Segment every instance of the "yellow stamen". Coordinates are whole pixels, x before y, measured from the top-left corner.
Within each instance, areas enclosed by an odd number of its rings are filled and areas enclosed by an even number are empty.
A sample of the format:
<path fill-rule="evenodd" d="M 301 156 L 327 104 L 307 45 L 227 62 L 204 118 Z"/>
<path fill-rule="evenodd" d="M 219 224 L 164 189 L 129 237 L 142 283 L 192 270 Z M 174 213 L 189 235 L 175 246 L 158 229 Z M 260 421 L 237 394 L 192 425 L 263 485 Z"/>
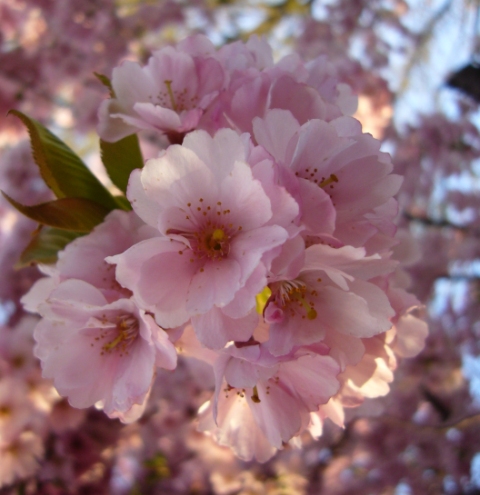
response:
<path fill-rule="evenodd" d="M 260 293 L 256 295 L 256 310 L 258 314 L 262 315 L 264 311 L 266 305 L 272 293 L 271 289 L 267 286 Z"/>
<path fill-rule="evenodd" d="M 216 251 L 221 251 L 224 245 L 223 242 L 227 240 L 227 236 L 223 229 L 217 228 L 217 230 L 216 228 L 208 239 L 208 248 L 212 249 Z"/>
<path fill-rule="evenodd" d="M 171 86 L 172 84 L 172 80 L 165 80 L 164 83 L 166 87 L 171 101 L 172 109 L 176 111 L 177 111 L 177 106 L 175 100 L 173 91 Z"/>
<path fill-rule="evenodd" d="M 220 241 L 224 240 L 226 236 L 225 232 L 221 229 L 215 229 L 212 235 L 212 239 L 219 241 Z"/>
<path fill-rule="evenodd" d="M 307 319 L 312 320 L 313 320 L 317 317 L 317 313 L 315 309 L 307 302 L 301 291 L 296 291 L 291 294 L 291 298 L 297 300 L 305 310 Z"/>
<path fill-rule="evenodd" d="M 323 188 L 333 183 L 337 183 L 338 181 L 338 179 L 336 175 L 335 174 L 331 174 L 328 178 L 322 181 L 319 185 L 319 187 Z"/>
<path fill-rule="evenodd" d="M 109 343 L 104 345 L 103 348 L 103 349 L 108 351 L 114 348 L 124 340 L 124 332 L 121 332 L 114 340 Z"/>
<path fill-rule="evenodd" d="M 118 346 L 122 344 L 121 350 L 124 350 L 134 341 L 138 334 L 138 322 L 133 316 L 129 315 L 126 315 L 119 317 L 117 325 L 118 335 L 110 342 L 102 346 L 103 351 L 110 351 Z"/>

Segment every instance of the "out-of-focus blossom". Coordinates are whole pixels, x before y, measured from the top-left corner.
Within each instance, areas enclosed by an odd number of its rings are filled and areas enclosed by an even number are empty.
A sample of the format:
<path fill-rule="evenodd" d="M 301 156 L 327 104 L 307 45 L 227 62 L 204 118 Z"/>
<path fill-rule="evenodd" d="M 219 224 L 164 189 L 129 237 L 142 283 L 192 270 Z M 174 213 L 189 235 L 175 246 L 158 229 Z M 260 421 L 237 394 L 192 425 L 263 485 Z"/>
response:
<path fill-rule="evenodd" d="M 2 460 L 0 467 L 0 486 L 9 484 L 18 479 L 23 479 L 31 476 L 35 474 L 39 467 L 39 462 L 43 455 L 44 449 L 42 439 L 32 431 L 24 431 L 20 433 L 16 430 L 9 430 L 0 437 L 0 453 Z"/>

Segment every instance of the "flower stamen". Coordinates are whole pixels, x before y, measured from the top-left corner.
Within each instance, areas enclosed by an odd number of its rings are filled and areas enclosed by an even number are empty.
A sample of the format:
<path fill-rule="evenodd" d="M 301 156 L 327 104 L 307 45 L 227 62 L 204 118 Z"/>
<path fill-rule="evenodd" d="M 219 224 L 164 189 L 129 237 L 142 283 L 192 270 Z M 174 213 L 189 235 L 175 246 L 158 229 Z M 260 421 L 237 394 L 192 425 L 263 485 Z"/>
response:
<path fill-rule="evenodd" d="M 174 111 L 178 111 L 178 109 L 175 100 L 173 91 L 171 86 L 172 84 L 172 80 L 165 80 L 164 83 L 167 89 L 168 94 L 170 99 L 171 104 Z"/>
<path fill-rule="evenodd" d="M 285 307 L 289 303 L 294 301 L 298 302 L 305 311 L 307 319 L 312 320 L 316 319 L 317 315 L 317 311 L 313 308 L 314 304 L 312 301 L 308 302 L 306 298 L 307 296 L 307 288 L 303 282 L 295 281 L 285 281 L 276 286 L 272 289 L 276 293 L 274 298 L 278 306 Z"/>
<path fill-rule="evenodd" d="M 112 341 L 102 346 L 102 350 L 108 352 L 117 348 L 121 351 L 124 351 L 134 342 L 138 335 L 139 331 L 139 327 L 137 319 L 131 315 L 122 315 L 117 318 L 117 325 L 116 327 L 119 333 Z"/>
<path fill-rule="evenodd" d="M 255 403 L 260 403 L 261 401 L 259 397 L 258 392 L 257 386 L 254 386 L 253 389 L 253 393 L 251 397 L 251 400 Z"/>
<path fill-rule="evenodd" d="M 319 187 L 323 188 L 329 185 L 334 183 L 338 183 L 338 179 L 336 175 L 335 174 L 331 174 L 328 178 L 319 183 Z"/>

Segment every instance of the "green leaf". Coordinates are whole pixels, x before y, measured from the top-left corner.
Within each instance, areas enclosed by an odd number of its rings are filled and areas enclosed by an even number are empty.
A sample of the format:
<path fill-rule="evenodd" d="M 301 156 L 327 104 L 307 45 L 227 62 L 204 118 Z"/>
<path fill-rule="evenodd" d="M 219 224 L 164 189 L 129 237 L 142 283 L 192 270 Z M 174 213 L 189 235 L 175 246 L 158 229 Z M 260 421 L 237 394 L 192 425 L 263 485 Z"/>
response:
<path fill-rule="evenodd" d="M 116 142 L 112 143 L 100 140 L 101 155 L 103 163 L 111 180 L 122 192 L 126 192 L 128 182 L 131 172 L 135 169 L 143 167 L 144 163 L 139 144 L 138 138 L 136 134 L 132 134 Z"/>
<path fill-rule="evenodd" d="M 109 210 L 95 202 L 82 198 L 64 198 L 32 206 L 25 206 L 15 201 L 2 191 L 3 196 L 8 200 L 13 207 L 29 218 L 39 223 L 53 227 L 72 231 L 88 233 L 97 225 L 102 222 Z"/>
<path fill-rule="evenodd" d="M 110 79 L 106 76 L 102 74 L 96 72 L 92 72 L 97 78 L 109 91 L 110 96 L 111 98 L 115 98 L 116 96 L 112 85 Z"/>
<path fill-rule="evenodd" d="M 117 207 L 114 198 L 82 161 L 68 146 L 37 121 L 16 110 L 10 110 L 9 114 L 13 114 L 23 122 L 29 131 L 34 160 L 39 167 L 42 176 L 47 185 L 55 194 L 59 198 L 85 198 L 100 204 L 111 210 Z"/>
<path fill-rule="evenodd" d="M 76 232 L 68 231 L 49 227 L 45 227 L 36 230 L 33 234 L 32 239 L 24 250 L 15 266 L 17 269 L 37 263 L 42 263 L 51 264 L 57 261 L 58 252 L 63 249 L 72 241 L 83 234 Z"/>
<path fill-rule="evenodd" d="M 131 211 L 132 209 L 132 207 L 130 203 L 126 197 L 124 196 L 114 196 L 115 199 L 117 203 L 119 209 L 122 209 L 126 211 Z"/>

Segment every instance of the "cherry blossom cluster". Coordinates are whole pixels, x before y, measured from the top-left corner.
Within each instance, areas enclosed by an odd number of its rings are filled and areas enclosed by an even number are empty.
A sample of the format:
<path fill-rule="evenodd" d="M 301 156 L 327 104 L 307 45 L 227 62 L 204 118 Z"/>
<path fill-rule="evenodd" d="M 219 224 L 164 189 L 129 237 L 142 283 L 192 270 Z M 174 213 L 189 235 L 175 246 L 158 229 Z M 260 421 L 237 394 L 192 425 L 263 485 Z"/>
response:
<path fill-rule="evenodd" d="M 304 430 L 319 437 L 326 417 L 343 427 L 346 410 L 388 392 L 398 356 L 413 357 L 423 348 L 427 326 L 412 313 L 420 302 L 404 290 L 408 283 L 398 264 L 408 257 L 408 242 L 396 235 L 397 194 L 403 179 L 394 173 L 390 158 L 352 116 L 357 102 L 348 86 L 340 83 L 325 56 L 306 64 L 294 54 L 274 63 L 270 46 L 258 37 L 217 48 L 200 34 L 153 53 L 145 67 L 129 60 L 112 71 L 111 96 L 99 109 L 99 137 L 114 143 L 138 131 L 156 135 L 166 144 L 160 153 L 130 175 L 126 196 L 134 211 L 114 210 L 90 233 L 73 241 L 59 255 L 57 264 L 42 266 L 44 275 L 23 299 L 26 309 L 42 316 L 34 331 L 36 356 L 41 360 L 43 374 L 74 407 L 98 406 L 110 417 L 129 423 L 142 416 L 158 369 L 175 370 L 179 356 L 208 363 L 213 370 L 215 390 L 210 401 L 201 406 L 199 428 L 230 448 L 242 459 L 265 461 L 289 442 L 298 444 Z"/>

